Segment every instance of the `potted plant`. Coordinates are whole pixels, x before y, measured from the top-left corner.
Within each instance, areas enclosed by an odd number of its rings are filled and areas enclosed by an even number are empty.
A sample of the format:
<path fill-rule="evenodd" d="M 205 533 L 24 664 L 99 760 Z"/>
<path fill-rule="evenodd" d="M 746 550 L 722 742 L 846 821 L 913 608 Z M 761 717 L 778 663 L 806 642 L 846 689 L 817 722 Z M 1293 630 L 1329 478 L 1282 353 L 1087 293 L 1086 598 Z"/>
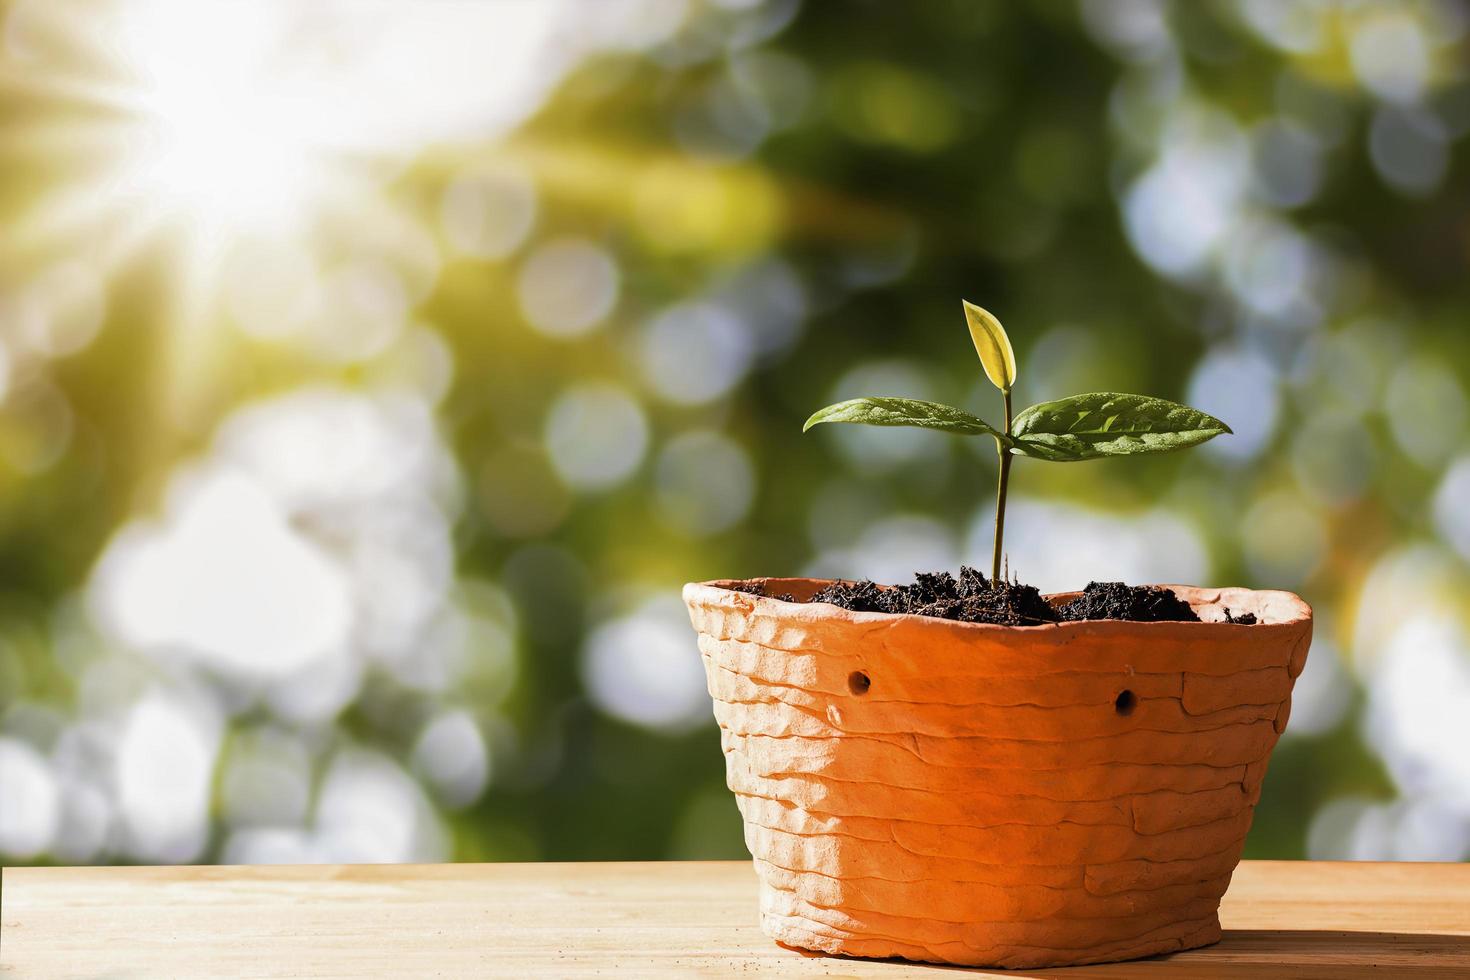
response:
<path fill-rule="evenodd" d="M 1001 967 L 1041 967 L 1127 959 L 1206 945 L 1219 939 L 1218 905 L 1241 854 L 1270 753 L 1287 722 L 1292 685 L 1305 665 L 1312 611 L 1289 592 L 1091 583 L 1084 592 L 1049 596 L 1001 576 L 1005 502 L 1012 456 L 1062 462 L 1162 451 L 1198 444 L 1230 429 L 1202 412 L 1156 398 L 1110 393 L 1078 395 L 1011 413 L 1016 361 L 1003 327 L 991 314 L 966 302 L 967 321 L 985 373 L 1003 395 L 1004 423 L 998 427 L 952 407 L 902 398 L 860 398 L 823 408 L 807 422 L 915 426 L 994 439 L 1000 459 L 991 573 L 924 574 L 910 587 L 786 578 L 686 585 L 683 594 L 698 636 L 733 789 L 761 884 L 761 927 L 780 943 L 831 953 Z"/>

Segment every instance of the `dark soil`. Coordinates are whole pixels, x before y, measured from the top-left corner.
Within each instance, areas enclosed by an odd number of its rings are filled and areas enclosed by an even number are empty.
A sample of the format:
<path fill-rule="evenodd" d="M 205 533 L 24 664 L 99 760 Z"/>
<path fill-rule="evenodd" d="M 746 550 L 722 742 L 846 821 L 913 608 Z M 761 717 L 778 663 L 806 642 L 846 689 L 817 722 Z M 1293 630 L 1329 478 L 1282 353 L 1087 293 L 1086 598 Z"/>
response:
<path fill-rule="evenodd" d="M 846 609 L 923 615 L 967 622 L 981 622 L 1005 625 L 1031 625 L 1055 621 L 1057 614 L 1034 587 L 1007 582 L 993 583 L 975 569 L 963 565 L 957 580 L 947 572 L 917 575 L 914 585 L 880 587 L 871 582 L 835 582 L 812 597 L 812 602 L 828 602 Z"/>
<path fill-rule="evenodd" d="M 973 568 L 962 566 L 957 579 L 946 572 L 916 574 L 915 584 L 902 586 L 880 586 L 870 581 L 832 583 L 812 596 L 810 602 L 827 602 L 848 610 L 924 615 L 956 621 L 1005 625 L 1033 625 L 1047 623 L 1107 619 L 1138 621 L 1200 621 L 1190 606 L 1169 590 L 1146 586 L 1093 582 L 1073 601 L 1056 607 L 1047 602 L 1035 587 L 1014 582 L 993 582 Z M 761 583 L 748 583 L 737 587 L 737 591 L 764 597 L 768 594 Z M 1227 622 L 1254 623 L 1254 615 L 1231 616 L 1227 610 Z M 784 601 L 796 601 L 789 593 L 769 596 Z"/>
<path fill-rule="evenodd" d="M 1121 582 L 1091 582 L 1080 596 L 1058 609 L 1061 621 L 1075 621 L 1109 619 L 1135 621 L 1200 621 L 1190 606 L 1170 590 L 1141 586 L 1128 586 Z"/>
<path fill-rule="evenodd" d="M 798 602 L 791 593 L 772 594 L 767 592 L 763 583 L 757 582 L 747 582 L 732 587 L 733 591 L 760 597 L 768 597 L 787 602 Z"/>

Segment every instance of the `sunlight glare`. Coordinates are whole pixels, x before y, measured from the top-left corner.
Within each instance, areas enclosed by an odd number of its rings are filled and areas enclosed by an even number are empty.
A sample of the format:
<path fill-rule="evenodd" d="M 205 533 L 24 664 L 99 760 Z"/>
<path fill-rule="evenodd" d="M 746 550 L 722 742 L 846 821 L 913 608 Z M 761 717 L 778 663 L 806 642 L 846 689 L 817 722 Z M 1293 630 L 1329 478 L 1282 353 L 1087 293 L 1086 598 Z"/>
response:
<path fill-rule="evenodd" d="M 320 106 L 284 91 L 278 55 L 282 8 L 276 5 L 233 3 L 189 5 L 160 1 L 135 6 L 119 23 L 126 28 L 118 40 L 125 66 L 139 75 L 136 107 L 140 120 L 121 184 L 153 206 L 176 212 L 209 240 L 237 230 L 283 233 L 308 200 L 319 175 L 311 134 Z"/>
<path fill-rule="evenodd" d="M 414 300 L 431 290 L 442 262 L 437 245 L 412 205 L 393 197 L 391 186 L 427 148 L 448 141 L 480 143 L 501 137 L 535 111 L 570 65 L 599 39 L 565 28 L 558 2 L 405 5 L 385 0 L 300 4 L 282 0 L 128 0 L 103 0 L 87 7 L 24 5 L 25 20 L 1 13 L 7 32 L 21 24 L 28 40 L 3 43 L 0 89 L 35 90 L 66 105 L 72 115 L 61 123 L 25 127 L 26 145 L 55 145 L 83 177 L 58 181 L 9 231 L 15 250 L 65 254 L 89 263 L 106 281 L 136 256 L 160 248 L 173 273 L 174 324 L 204 322 L 219 300 L 231 301 L 232 258 L 242 247 L 308 257 L 308 268 L 326 268 L 361 257 L 402 266 Z M 249 335 L 313 343 L 310 296 L 279 310 L 248 303 L 242 327 Z M 372 322 L 370 343 L 346 345 L 355 351 L 393 338 Z M 197 360 L 198 346 L 189 346 L 177 362 Z"/>

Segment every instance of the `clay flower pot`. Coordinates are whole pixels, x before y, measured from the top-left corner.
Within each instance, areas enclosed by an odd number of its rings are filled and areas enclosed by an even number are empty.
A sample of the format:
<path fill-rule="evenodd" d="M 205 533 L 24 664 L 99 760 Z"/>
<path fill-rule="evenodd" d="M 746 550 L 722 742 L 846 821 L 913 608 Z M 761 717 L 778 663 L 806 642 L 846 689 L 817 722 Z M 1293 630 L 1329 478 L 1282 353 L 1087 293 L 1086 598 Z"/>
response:
<path fill-rule="evenodd" d="M 1127 959 L 1206 945 L 1220 939 L 1217 908 L 1240 856 L 1271 751 L 1287 722 L 1292 685 L 1303 668 L 1311 635 L 1311 609 L 1286 592 L 1170 587 L 1198 611 L 1203 623 L 1095 621 L 1019 627 L 967 624 L 917 616 L 845 611 L 829 604 L 796 604 L 731 591 L 732 581 L 686 585 L 683 594 L 699 639 L 727 763 L 761 885 L 761 923 L 766 934 L 783 944 L 839 954 L 1003 967 L 1040 967 Z M 767 591 L 807 598 L 827 582 L 774 578 Z M 1224 609 L 1257 616 L 1257 626 L 1223 623 Z"/>

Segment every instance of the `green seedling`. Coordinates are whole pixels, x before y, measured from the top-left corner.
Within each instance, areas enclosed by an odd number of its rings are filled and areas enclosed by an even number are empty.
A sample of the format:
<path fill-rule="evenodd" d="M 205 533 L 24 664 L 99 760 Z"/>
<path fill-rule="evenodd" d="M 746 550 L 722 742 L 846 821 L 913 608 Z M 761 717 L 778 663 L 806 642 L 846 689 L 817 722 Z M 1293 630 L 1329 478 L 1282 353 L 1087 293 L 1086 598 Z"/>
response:
<path fill-rule="evenodd" d="M 1005 512 L 1011 457 L 1017 455 L 1053 462 L 1072 462 L 1099 458 L 1165 452 L 1197 445 L 1231 430 L 1224 422 L 1200 411 L 1167 400 L 1143 395 L 1106 392 L 1081 394 L 1034 405 L 1012 415 L 1012 391 L 1017 375 L 1016 359 L 1009 339 L 998 318 L 966 300 L 963 304 L 969 330 L 985 374 L 1003 397 L 1004 426 L 999 429 L 957 408 L 928 401 L 896 397 L 867 397 L 852 399 L 821 408 L 806 421 L 803 432 L 821 423 L 843 422 L 879 426 L 903 426 L 933 429 L 964 435 L 993 437 L 997 448 L 999 468 L 991 581 L 1000 581 Z"/>

